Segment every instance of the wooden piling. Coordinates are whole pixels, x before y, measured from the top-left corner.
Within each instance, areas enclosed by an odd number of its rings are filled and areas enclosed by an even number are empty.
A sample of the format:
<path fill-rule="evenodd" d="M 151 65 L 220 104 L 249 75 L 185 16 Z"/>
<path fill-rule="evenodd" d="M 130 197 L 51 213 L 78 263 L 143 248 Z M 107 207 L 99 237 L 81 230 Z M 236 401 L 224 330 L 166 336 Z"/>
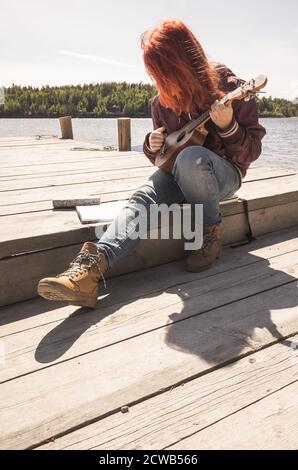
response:
<path fill-rule="evenodd" d="M 61 132 L 61 139 L 73 139 L 73 134 L 72 125 L 71 116 L 63 116 L 65 117 L 60 117 L 59 120 Z"/>
<path fill-rule="evenodd" d="M 118 118 L 118 145 L 119 151 L 131 151 L 131 119 L 129 118 Z"/>

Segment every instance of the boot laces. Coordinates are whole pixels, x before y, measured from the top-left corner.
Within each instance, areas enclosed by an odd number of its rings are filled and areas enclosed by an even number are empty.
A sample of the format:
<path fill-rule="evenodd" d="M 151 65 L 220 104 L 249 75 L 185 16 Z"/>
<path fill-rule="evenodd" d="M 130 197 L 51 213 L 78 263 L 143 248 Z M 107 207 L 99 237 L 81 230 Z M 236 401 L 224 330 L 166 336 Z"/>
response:
<path fill-rule="evenodd" d="M 208 253 L 208 249 L 210 245 L 216 238 L 216 234 L 212 231 L 213 232 L 208 232 L 208 233 L 204 235 L 203 241 L 203 245 L 202 245 L 201 249 L 204 254 L 206 254 Z"/>
<path fill-rule="evenodd" d="M 68 269 L 59 275 L 62 276 L 68 276 L 70 277 L 75 276 L 80 274 L 86 270 L 90 271 L 91 269 L 96 268 L 97 271 L 99 271 L 98 262 L 99 257 L 90 253 L 86 252 L 82 252 L 71 262 Z"/>

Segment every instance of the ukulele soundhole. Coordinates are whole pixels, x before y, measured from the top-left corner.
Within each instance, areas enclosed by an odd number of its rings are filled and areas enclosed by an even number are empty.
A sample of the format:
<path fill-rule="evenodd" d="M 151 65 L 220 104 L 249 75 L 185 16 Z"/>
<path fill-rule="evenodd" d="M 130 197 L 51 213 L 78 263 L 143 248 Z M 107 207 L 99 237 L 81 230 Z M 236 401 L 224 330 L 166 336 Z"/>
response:
<path fill-rule="evenodd" d="M 180 134 L 179 135 L 177 139 L 177 142 L 180 142 L 185 137 L 186 133 L 187 132 L 183 132 Z"/>

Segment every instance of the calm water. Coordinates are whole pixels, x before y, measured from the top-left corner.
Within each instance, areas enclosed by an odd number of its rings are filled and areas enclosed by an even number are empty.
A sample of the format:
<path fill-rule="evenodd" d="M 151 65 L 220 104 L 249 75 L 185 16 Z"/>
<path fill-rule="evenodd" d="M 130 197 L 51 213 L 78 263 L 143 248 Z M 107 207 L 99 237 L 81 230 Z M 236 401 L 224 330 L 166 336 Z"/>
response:
<path fill-rule="evenodd" d="M 298 118 L 280 119 L 272 119 L 268 118 L 260 120 L 262 124 L 267 130 L 267 134 L 263 140 L 263 152 L 257 163 L 261 165 L 280 167 L 298 170 Z M 73 129 L 75 139 L 101 145 L 111 145 L 117 147 L 117 119 L 73 119 Z M 44 134 L 60 135 L 59 123 L 57 119 L 0 119 L 0 137 L 29 136 Z M 132 119 L 132 146 L 134 150 L 140 150 L 145 134 L 151 130 L 151 119 Z"/>

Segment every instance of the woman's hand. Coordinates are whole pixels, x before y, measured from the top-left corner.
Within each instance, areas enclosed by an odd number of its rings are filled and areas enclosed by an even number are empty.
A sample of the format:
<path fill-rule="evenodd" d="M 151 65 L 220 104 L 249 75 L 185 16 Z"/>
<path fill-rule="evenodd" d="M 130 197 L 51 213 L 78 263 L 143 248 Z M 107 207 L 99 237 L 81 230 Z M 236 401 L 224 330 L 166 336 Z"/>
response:
<path fill-rule="evenodd" d="M 152 132 L 151 133 L 149 137 L 149 141 L 150 149 L 154 152 L 159 150 L 163 144 L 165 140 L 165 135 L 164 133 L 165 129 L 164 127 L 160 127 Z"/>
<path fill-rule="evenodd" d="M 221 104 L 218 100 L 211 106 L 211 109 L 210 116 L 213 122 L 222 130 L 228 128 L 232 122 L 233 118 L 233 111 L 232 104 L 230 101 L 225 104 Z"/>

